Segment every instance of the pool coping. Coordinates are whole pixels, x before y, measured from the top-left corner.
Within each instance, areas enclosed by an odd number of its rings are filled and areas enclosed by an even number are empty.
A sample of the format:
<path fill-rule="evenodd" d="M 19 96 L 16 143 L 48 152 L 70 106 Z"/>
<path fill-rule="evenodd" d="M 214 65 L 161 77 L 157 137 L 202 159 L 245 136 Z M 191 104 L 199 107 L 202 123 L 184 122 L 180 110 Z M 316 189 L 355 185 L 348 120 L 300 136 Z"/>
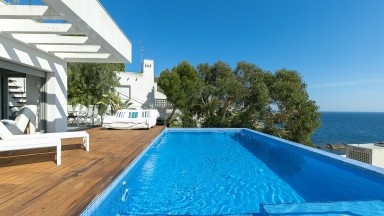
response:
<path fill-rule="evenodd" d="M 271 139 L 279 141 L 304 150 L 308 151 L 312 153 L 316 153 L 322 156 L 325 156 L 348 164 L 349 165 L 353 165 L 358 167 L 359 168 L 363 168 L 374 172 L 380 174 L 384 176 L 384 168 L 382 168 L 369 164 L 365 163 L 345 157 L 325 151 L 311 147 L 281 138 L 277 137 L 267 134 L 249 129 L 245 128 L 241 129 L 245 131 L 246 131 L 270 138 Z"/>
<path fill-rule="evenodd" d="M 113 180 L 113 182 L 97 197 L 91 202 L 81 214 L 81 216 L 87 216 L 92 214 L 100 204 L 121 181 L 126 175 L 137 163 L 148 151 L 155 143 L 159 142 L 164 135 L 169 132 L 210 132 L 214 131 L 239 132 L 248 131 L 246 132 L 252 133 L 274 140 L 290 145 L 299 149 L 308 151 L 313 154 L 315 153 L 319 155 L 327 158 L 331 158 L 337 161 L 343 162 L 345 166 L 346 165 L 352 165 L 357 168 L 364 169 L 376 173 L 384 178 L 384 168 L 377 167 L 372 165 L 334 154 L 321 150 L 294 142 L 281 138 L 271 135 L 267 134 L 257 131 L 245 128 L 166 128 L 141 152 L 123 172 L 119 174 L 117 178 Z"/>

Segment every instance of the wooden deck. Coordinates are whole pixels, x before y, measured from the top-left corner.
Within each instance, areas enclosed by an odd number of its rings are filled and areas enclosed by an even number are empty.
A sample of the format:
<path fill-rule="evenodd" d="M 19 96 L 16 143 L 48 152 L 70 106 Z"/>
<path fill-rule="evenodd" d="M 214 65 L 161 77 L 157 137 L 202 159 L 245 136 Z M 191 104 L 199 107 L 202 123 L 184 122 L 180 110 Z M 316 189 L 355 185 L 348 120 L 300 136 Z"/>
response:
<path fill-rule="evenodd" d="M 100 128 L 95 128 L 87 130 L 90 135 L 90 152 L 86 152 L 81 145 L 82 139 L 71 139 L 63 140 L 62 163 L 61 167 L 55 164 L 55 148 L 38 149 L 26 151 L 0 152 L 0 215 L 79 215 L 95 197 L 105 189 L 132 161 L 157 135 L 163 131 L 164 127 L 157 126 L 149 130 L 104 130 Z"/>

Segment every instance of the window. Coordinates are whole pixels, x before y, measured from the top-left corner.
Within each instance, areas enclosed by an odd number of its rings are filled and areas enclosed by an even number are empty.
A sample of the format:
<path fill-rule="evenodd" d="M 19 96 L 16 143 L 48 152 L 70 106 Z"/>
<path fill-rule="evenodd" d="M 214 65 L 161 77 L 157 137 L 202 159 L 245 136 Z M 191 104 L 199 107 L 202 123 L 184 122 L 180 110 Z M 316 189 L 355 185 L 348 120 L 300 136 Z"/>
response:
<path fill-rule="evenodd" d="M 150 112 L 148 111 L 144 111 L 146 112 L 142 112 L 142 118 L 149 118 L 150 116 Z"/>

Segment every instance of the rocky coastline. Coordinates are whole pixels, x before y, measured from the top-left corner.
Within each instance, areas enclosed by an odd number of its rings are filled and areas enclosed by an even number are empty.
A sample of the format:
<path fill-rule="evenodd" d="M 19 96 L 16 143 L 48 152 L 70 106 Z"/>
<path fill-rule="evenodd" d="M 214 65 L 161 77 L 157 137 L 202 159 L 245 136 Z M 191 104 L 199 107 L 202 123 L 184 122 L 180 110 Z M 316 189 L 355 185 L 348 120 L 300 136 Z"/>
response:
<path fill-rule="evenodd" d="M 320 146 L 321 145 L 315 145 L 317 149 L 323 149 L 338 150 L 344 150 L 346 149 L 346 145 L 348 144 L 344 143 L 341 143 L 339 144 L 328 144 Z M 384 146 L 384 141 L 380 142 L 376 142 L 375 144 L 383 144 Z"/>
<path fill-rule="evenodd" d="M 316 148 L 321 149 L 339 150 L 344 150 L 346 149 L 346 145 L 348 144 L 342 143 L 340 144 L 327 144 L 322 146 L 316 145 Z"/>

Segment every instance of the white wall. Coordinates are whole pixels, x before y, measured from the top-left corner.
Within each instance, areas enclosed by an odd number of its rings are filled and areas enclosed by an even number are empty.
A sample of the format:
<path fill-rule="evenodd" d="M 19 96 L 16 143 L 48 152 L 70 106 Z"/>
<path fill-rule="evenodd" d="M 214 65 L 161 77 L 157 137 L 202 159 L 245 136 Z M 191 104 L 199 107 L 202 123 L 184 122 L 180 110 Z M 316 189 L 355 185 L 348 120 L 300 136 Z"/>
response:
<path fill-rule="evenodd" d="M 154 80 L 154 60 L 144 60 L 142 67 L 142 73 L 136 72 L 118 72 L 118 77 L 120 77 L 120 83 L 122 86 L 117 88 L 117 91 L 122 93 L 133 98 L 129 101 L 132 102 L 131 108 L 156 108 L 159 112 L 161 118 L 165 118 L 167 114 L 171 114 L 172 109 L 161 108 L 159 107 L 155 107 L 155 99 L 167 99 L 166 95 L 158 91 L 157 83 Z M 123 99 L 125 99 L 123 95 L 119 96 Z"/>
<path fill-rule="evenodd" d="M 46 115 L 47 119 L 47 125 L 46 132 L 61 132 L 67 130 L 67 63 L 63 60 L 42 51 L 33 48 L 21 43 L 0 35 L 0 57 L 11 61 L 12 62 L 33 68 L 39 70 L 44 71 L 46 75 L 47 106 L 47 111 Z M 17 71 L 24 73 L 23 71 Z"/>
<path fill-rule="evenodd" d="M 154 85 L 155 93 L 155 99 L 167 99 L 166 95 L 161 92 L 158 91 L 158 85 L 155 81 Z"/>
<path fill-rule="evenodd" d="M 123 86 L 129 86 L 130 90 L 131 102 L 133 103 L 130 107 L 137 108 L 145 108 L 150 106 L 154 104 L 154 64 L 154 60 L 143 60 L 143 73 L 135 72 L 118 72 L 117 74 L 120 79 L 120 84 Z"/>

